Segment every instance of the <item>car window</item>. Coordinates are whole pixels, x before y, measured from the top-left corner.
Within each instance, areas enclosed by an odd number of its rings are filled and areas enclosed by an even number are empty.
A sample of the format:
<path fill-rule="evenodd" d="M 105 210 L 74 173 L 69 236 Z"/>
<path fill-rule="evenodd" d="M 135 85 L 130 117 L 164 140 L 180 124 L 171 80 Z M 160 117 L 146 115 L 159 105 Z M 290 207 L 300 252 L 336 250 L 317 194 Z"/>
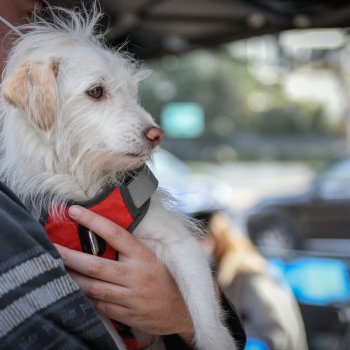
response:
<path fill-rule="evenodd" d="M 190 171 L 186 164 L 170 153 L 160 148 L 154 155 L 152 160 L 149 165 L 156 175 L 160 182 L 166 182 L 167 179 L 180 176 L 184 176 L 189 175 Z"/>
<path fill-rule="evenodd" d="M 346 178 L 350 179 L 350 159 L 346 159 L 336 163 L 332 166 L 324 173 L 323 177 L 327 179 L 346 179 Z"/>
<path fill-rule="evenodd" d="M 319 189 L 321 197 L 328 199 L 344 199 L 349 198 L 350 194 L 350 159 L 346 159 L 338 162 L 334 164 L 320 177 L 319 184 Z"/>

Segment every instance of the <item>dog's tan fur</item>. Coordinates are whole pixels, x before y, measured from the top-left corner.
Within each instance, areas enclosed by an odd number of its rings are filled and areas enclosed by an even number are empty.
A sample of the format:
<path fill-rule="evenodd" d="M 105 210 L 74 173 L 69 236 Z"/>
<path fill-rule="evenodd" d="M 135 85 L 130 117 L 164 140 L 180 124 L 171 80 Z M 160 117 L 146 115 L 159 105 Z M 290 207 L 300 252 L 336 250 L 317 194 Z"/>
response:
<path fill-rule="evenodd" d="M 46 65 L 36 62 L 26 62 L 19 66 L 13 74 L 3 82 L 3 92 L 6 98 L 15 106 L 21 109 L 37 126 L 47 132 L 54 124 L 57 112 L 57 90 L 55 77 L 58 70 L 58 61 L 52 59 Z"/>

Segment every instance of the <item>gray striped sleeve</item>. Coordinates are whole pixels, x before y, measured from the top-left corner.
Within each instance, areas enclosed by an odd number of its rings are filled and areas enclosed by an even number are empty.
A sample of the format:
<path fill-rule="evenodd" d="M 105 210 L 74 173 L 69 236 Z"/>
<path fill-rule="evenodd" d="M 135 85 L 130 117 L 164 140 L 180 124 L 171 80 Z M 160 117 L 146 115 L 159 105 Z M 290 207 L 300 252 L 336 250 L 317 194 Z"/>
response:
<path fill-rule="evenodd" d="M 3 337 L 14 328 L 37 312 L 56 302 L 62 298 L 78 290 L 78 286 L 67 276 L 62 276 L 38 288 L 33 290 L 22 297 L 16 300 L 4 309 L 0 311 L 0 338 Z"/>
<path fill-rule="evenodd" d="M 0 297 L 17 287 L 40 275 L 41 274 L 58 267 L 63 267 L 62 259 L 53 259 L 52 256 L 47 253 L 45 253 L 26 261 L 4 273 L 0 275 Z"/>

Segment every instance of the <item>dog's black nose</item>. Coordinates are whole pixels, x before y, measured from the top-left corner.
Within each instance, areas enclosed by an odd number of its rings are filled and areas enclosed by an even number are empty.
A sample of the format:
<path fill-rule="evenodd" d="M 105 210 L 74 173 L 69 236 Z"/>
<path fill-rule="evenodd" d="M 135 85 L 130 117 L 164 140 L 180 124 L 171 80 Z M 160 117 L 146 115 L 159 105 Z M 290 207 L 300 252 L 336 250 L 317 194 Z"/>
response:
<path fill-rule="evenodd" d="M 157 127 L 151 127 L 145 131 L 145 135 L 148 140 L 149 140 L 152 147 L 153 148 L 157 147 L 162 139 L 163 139 L 164 134 L 162 130 L 163 129 L 161 129 Z"/>

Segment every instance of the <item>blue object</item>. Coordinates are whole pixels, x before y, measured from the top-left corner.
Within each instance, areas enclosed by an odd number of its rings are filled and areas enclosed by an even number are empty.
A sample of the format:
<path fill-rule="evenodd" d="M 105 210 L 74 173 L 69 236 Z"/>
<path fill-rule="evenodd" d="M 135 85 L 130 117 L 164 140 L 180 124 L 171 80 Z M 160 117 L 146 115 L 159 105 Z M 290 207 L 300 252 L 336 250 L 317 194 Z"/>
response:
<path fill-rule="evenodd" d="M 321 258 L 299 258 L 283 265 L 280 261 L 269 261 L 273 264 L 283 273 L 285 278 L 299 302 L 309 304 L 324 305 L 335 302 L 346 302 L 350 300 L 350 285 L 348 271 L 346 266 L 341 260 Z"/>
<path fill-rule="evenodd" d="M 245 350 L 269 350 L 266 344 L 260 340 L 258 339 L 252 338 L 248 338 L 246 345 L 244 349 Z"/>
<path fill-rule="evenodd" d="M 202 107 L 196 103 L 169 103 L 163 108 L 161 115 L 161 126 L 165 132 L 166 135 L 170 137 L 187 138 L 195 138 L 199 136 L 204 132 L 205 124 L 204 112 Z"/>

